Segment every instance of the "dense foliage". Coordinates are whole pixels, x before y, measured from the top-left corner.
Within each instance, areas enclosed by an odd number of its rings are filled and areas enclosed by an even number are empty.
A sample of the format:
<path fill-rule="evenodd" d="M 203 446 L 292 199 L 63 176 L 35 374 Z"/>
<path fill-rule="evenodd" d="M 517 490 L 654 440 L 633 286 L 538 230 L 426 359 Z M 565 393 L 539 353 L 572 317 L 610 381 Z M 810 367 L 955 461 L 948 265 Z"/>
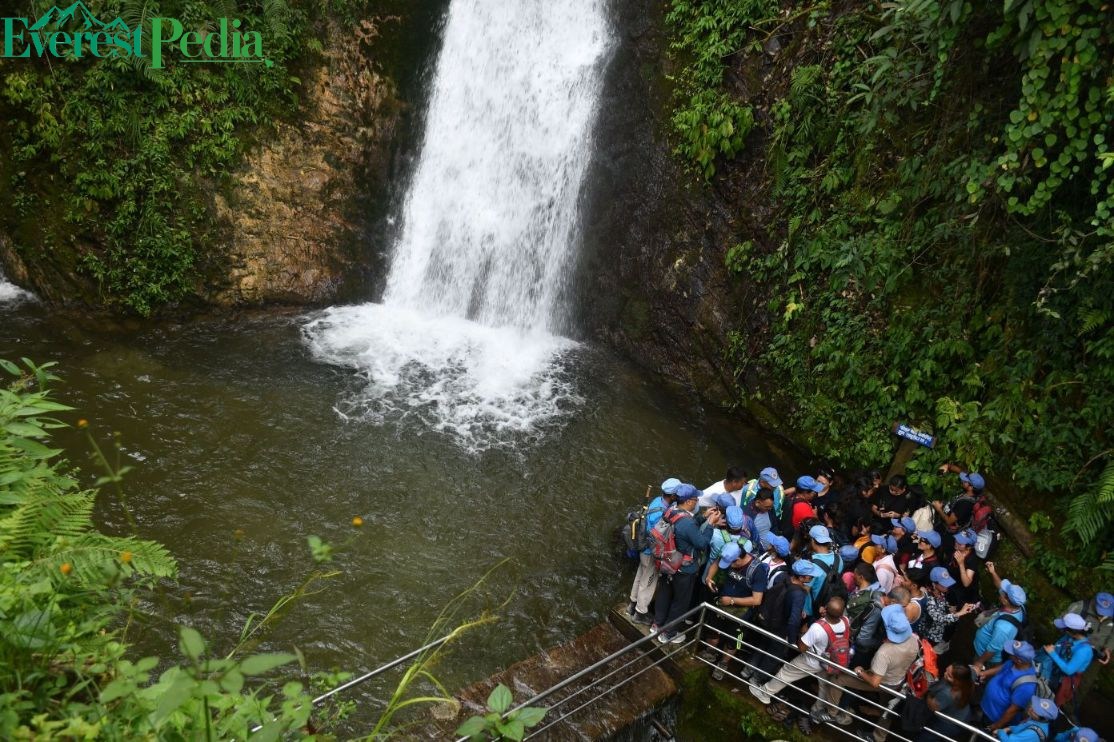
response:
<path fill-rule="evenodd" d="M 741 234 L 726 256 L 727 265 L 766 306 L 772 325 L 763 337 L 735 332 L 729 354 L 740 375 L 763 378 L 798 438 L 824 456 L 848 465 L 876 465 L 889 459 L 893 445 L 889 429 L 898 420 L 933 430 L 939 444 L 913 463 L 923 473 L 942 460 L 958 460 L 1012 482 L 1024 493 L 1088 494 L 1111 457 L 1110 422 L 1114 415 L 1114 76 L 1114 41 L 1109 10 L 1101 0 L 1006 0 L 997 4 L 954 0 L 904 0 L 880 4 L 854 1 L 780 4 L 755 0 L 673 0 L 677 57 L 687 65 L 677 78 L 677 150 L 707 176 L 751 178 L 764 167 L 765 193 L 780 215 L 764 234 Z M 723 119 L 741 107 L 755 111 L 756 130 L 746 141 L 747 160 L 729 162 L 739 147 L 719 144 Z M 787 65 L 786 84 L 763 87 L 745 83 L 769 73 L 769 65 Z M 1095 538 L 1085 559 L 1095 561 L 1111 538 L 1090 528 Z M 743 398 L 761 396 L 757 389 L 739 389 Z M 1102 509 L 1089 508 L 1091 527 Z M 703 100 L 721 101 L 706 112 Z"/>
<path fill-rule="evenodd" d="M 216 230 L 210 213 L 212 192 L 219 190 L 251 141 L 267 132 L 276 118 L 292 116 L 298 104 L 297 66 L 321 51 L 322 18 L 329 13 L 351 18 L 360 0 L 321 0 L 293 3 L 275 0 L 88 0 L 87 7 L 102 21 L 120 17 L 133 29 L 141 25 L 149 31 L 153 16 L 178 17 L 187 28 L 214 32 L 220 18 L 241 18 L 244 28 L 261 32 L 267 64 L 169 64 L 157 71 L 143 58 L 43 60 L 21 59 L 0 61 L 0 109 L 7 134 L 0 141 L 12 160 L 0 169 L 0 190 L 10 193 L 9 230 L 21 251 L 61 251 L 63 266 L 78 265 L 98 282 L 104 301 L 144 315 L 186 294 L 202 272 Z M 40 16 L 51 4 L 37 1 L 4 8 L 4 15 Z"/>

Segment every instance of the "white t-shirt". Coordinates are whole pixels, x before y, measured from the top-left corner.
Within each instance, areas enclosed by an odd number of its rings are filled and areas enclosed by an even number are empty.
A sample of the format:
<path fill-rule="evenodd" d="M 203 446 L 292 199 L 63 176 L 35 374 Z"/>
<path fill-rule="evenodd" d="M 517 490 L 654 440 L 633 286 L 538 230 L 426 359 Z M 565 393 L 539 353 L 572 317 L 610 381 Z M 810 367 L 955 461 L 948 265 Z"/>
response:
<path fill-rule="evenodd" d="M 716 496 L 722 494 L 730 494 L 734 500 L 736 506 L 741 506 L 741 496 L 743 491 L 742 487 L 734 492 L 728 493 L 725 487 L 725 479 L 708 486 L 703 489 L 703 494 L 698 500 L 698 508 L 712 507 L 715 503 Z"/>
<path fill-rule="evenodd" d="M 835 624 L 829 624 L 825 618 L 813 623 L 800 639 L 811 650 L 806 656 L 805 663 L 809 669 L 821 671 L 821 663 L 817 657 L 825 652 L 828 646 L 828 635 L 825 629 L 821 626 L 822 622 L 829 625 L 835 635 L 842 635 L 845 629 L 845 622 L 841 620 Z"/>

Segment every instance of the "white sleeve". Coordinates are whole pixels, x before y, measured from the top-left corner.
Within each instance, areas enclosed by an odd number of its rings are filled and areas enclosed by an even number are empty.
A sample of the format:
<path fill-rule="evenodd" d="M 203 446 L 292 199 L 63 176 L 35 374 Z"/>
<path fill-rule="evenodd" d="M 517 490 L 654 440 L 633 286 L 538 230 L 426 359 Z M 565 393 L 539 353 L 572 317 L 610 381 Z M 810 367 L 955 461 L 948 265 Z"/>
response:
<path fill-rule="evenodd" d="M 715 503 L 715 498 L 718 494 L 722 494 L 726 492 L 722 479 L 720 482 L 710 485 L 703 490 L 703 494 L 698 500 L 698 507 L 702 508 L 707 507 L 712 507 Z"/>

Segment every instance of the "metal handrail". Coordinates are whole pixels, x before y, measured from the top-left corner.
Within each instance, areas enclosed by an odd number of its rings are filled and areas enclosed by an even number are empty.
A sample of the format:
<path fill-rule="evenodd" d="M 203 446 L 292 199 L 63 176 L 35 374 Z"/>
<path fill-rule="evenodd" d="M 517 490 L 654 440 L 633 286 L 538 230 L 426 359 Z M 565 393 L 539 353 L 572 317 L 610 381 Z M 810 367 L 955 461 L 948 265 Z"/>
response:
<path fill-rule="evenodd" d="M 704 645 L 726 657 L 726 651 L 700 639 L 705 629 L 736 641 L 735 636 L 707 623 L 709 612 L 738 624 L 749 632 L 761 635 L 783 646 L 798 650 L 781 637 L 707 602 L 693 608 L 661 628 L 663 632 L 671 630 L 699 613 L 695 636 L 614 684 L 600 691 L 575 707 L 547 720 L 544 726 L 531 730 L 527 739 L 536 737 L 669 659 L 679 652 Z M 650 634 L 635 641 L 513 707 L 504 714 L 504 718 L 528 706 L 534 706 L 560 691 L 600 670 L 619 658 L 657 640 L 657 634 Z M 881 684 L 874 692 L 890 696 L 891 702 L 883 704 L 842 685 L 842 691 L 861 703 L 865 702 L 886 714 L 894 715 L 897 702 L 907 697 L 899 690 Z M 648 660 L 648 654 L 639 654 L 557 702 L 549 709 L 550 713 L 641 661 Z M 935 712 L 933 716 L 941 718 L 973 735 L 975 739 L 996 740 L 984 731 L 943 713 Z M 908 738 L 863 716 L 847 711 L 851 717 L 873 728 L 883 730 L 895 740 L 910 742 Z M 831 668 L 838 674 L 857 677 L 851 670 L 821 656 L 812 655 L 817 661 Z M 829 679 L 826 672 L 813 676 L 821 683 L 837 685 L 834 678 Z M 725 673 L 749 687 L 756 687 L 755 683 L 731 672 Z M 853 732 L 837 724 L 830 724 L 833 728 L 854 739 L 859 738 Z M 774 657 L 769 652 L 742 639 L 742 644 L 755 651 Z M 809 710 L 779 699 L 800 713 L 808 715 Z M 736 657 L 734 661 L 757 670 L 755 665 Z M 941 733 L 931 729 L 925 729 L 940 739 L 949 739 Z M 698 661 L 712 666 L 716 663 L 697 657 Z M 456 742 L 464 742 L 468 739 L 462 736 Z M 818 695 L 805 694 L 822 701 Z"/>

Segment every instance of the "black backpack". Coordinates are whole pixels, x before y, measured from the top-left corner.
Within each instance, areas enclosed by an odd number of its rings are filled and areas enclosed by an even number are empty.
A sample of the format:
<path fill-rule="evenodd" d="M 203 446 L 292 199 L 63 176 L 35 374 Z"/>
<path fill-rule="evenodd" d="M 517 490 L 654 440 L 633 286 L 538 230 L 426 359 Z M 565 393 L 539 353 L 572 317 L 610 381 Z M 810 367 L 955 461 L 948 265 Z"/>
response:
<path fill-rule="evenodd" d="M 832 597 L 840 597 L 846 600 L 848 596 L 845 584 L 842 579 L 842 559 L 839 554 L 835 554 L 835 562 L 830 566 L 824 562 L 813 561 L 813 563 L 824 572 L 823 583 L 816 600 L 812 608 L 814 616 L 819 617 L 820 608 L 826 605 Z"/>
<path fill-rule="evenodd" d="M 806 591 L 803 587 L 794 584 L 789 578 L 782 580 L 765 594 L 761 603 L 758 607 L 758 617 L 765 628 L 770 631 L 780 635 L 788 620 L 788 594 L 790 590 Z"/>
<path fill-rule="evenodd" d="M 638 559 L 640 554 L 652 545 L 647 526 L 648 517 L 652 514 L 661 512 L 665 509 L 661 507 L 650 508 L 648 502 L 639 508 L 628 512 L 626 523 L 622 531 L 622 535 L 628 558 Z"/>

